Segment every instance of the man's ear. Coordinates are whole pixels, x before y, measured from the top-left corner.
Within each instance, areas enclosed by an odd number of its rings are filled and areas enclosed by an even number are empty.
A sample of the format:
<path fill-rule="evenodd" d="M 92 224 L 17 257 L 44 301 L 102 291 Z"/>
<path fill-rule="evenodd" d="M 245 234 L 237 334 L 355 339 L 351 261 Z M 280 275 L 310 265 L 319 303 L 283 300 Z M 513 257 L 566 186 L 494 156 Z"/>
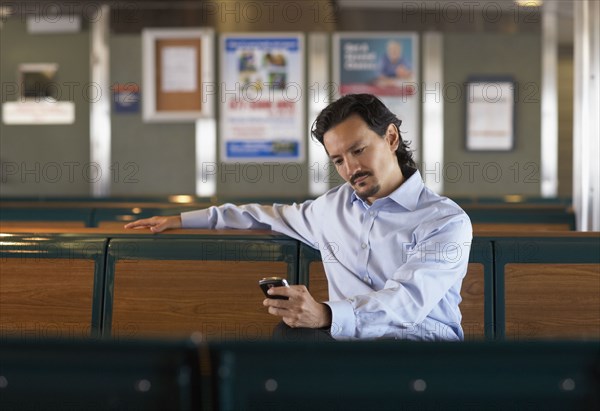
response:
<path fill-rule="evenodd" d="M 400 136 L 399 131 L 396 125 L 392 123 L 390 123 L 386 131 L 386 140 L 388 144 L 393 150 L 394 151 L 398 148 L 400 140 Z"/>

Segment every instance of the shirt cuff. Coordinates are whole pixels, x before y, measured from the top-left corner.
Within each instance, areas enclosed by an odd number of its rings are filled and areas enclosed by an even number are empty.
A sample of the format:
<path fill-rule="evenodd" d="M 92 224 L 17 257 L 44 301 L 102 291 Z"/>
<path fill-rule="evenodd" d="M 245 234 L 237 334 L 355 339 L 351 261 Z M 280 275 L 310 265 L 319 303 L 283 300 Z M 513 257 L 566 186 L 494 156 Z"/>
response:
<path fill-rule="evenodd" d="M 203 209 L 201 210 L 197 210 L 186 212 L 182 212 L 181 215 L 182 228 L 209 228 L 209 209 Z"/>
<path fill-rule="evenodd" d="M 342 300 L 340 301 L 329 301 L 325 302 L 331 309 L 332 317 L 332 321 L 330 333 L 335 338 L 354 337 L 355 333 L 355 317 L 352 304 L 347 300 Z"/>

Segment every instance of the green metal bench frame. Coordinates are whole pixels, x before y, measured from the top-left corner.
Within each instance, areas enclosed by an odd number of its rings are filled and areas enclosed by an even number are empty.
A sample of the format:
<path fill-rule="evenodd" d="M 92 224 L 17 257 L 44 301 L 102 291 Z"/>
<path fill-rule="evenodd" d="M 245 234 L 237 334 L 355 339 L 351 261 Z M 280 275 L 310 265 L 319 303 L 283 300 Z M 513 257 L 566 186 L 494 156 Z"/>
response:
<path fill-rule="evenodd" d="M 200 404 L 205 401 L 201 386 L 200 363 L 200 353 L 198 345 L 188 340 L 161 341 L 153 340 L 101 340 L 87 339 L 31 340 L 9 339 L 3 341 L 0 353 L 0 375 L 3 379 L 0 389 L 0 409 L 21 410 L 43 409 L 48 410 L 123 410 L 128 409 L 189 411 L 203 409 Z"/>
<path fill-rule="evenodd" d="M 227 342 L 208 344 L 217 409 L 222 411 L 251 409 L 272 410 L 289 409 L 302 410 L 330 409 L 351 410 L 447 409 L 451 410 L 480 409 L 540 409 L 548 410 L 587 409 L 598 403 L 596 391 L 600 377 L 598 372 L 600 349 L 595 342 L 542 343 L 472 342 L 457 343 L 445 342 L 429 343 L 387 340 L 383 341 L 326 342 L 320 343 L 280 342 L 274 341 L 261 343 L 243 342 Z"/>

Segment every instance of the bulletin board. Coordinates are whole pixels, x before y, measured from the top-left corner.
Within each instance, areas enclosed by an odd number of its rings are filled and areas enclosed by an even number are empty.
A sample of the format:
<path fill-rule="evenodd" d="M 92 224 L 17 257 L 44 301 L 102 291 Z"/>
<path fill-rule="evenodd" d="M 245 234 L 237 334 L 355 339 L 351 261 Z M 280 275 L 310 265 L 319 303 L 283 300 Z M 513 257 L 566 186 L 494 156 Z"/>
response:
<path fill-rule="evenodd" d="M 148 29 L 143 31 L 143 85 L 142 89 L 143 119 L 148 122 L 181 122 L 194 121 L 200 118 L 213 117 L 214 83 L 213 51 L 214 33 L 208 29 Z"/>

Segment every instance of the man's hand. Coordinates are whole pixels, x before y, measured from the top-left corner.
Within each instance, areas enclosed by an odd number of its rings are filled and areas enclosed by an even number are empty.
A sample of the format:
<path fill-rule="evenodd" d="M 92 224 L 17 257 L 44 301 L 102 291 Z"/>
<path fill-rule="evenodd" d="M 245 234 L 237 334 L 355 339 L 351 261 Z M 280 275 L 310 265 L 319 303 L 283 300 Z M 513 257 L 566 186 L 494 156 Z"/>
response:
<path fill-rule="evenodd" d="M 138 229 L 149 228 L 152 232 L 157 233 L 161 232 L 167 229 L 172 229 L 181 228 L 182 224 L 180 216 L 155 216 L 150 218 L 137 220 L 133 222 L 126 224 L 123 228 L 130 229 Z"/>
<path fill-rule="evenodd" d="M 331 309 L 325 304 L 317 302 L 310 294 L 304 285 L 295 285 L 287 287 L 273 287 L 267 292 L 271 295 L 287 296 L 289 300 L 275 299 L 265 299 L 262 304 L 267 307 L 270 314 L 281 317 L 284 322 L 289 326 L 295 328 L 325 328 L 331 326 Z"/>

